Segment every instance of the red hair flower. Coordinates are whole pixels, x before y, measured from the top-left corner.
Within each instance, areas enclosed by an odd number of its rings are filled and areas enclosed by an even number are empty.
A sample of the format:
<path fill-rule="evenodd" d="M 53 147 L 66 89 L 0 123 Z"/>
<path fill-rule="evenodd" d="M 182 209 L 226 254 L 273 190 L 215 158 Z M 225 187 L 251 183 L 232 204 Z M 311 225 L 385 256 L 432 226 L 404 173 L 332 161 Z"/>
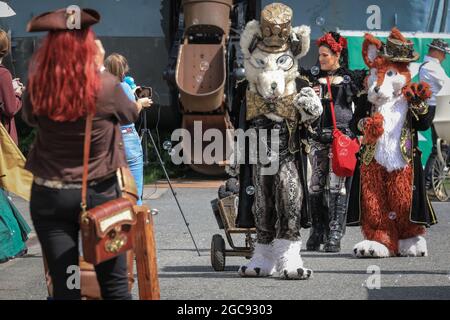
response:
<path fill-rule="evenodd" d="M 317 45 L 320 46 L 325 44 L 326 45 L 336 54 L 340 53 L 344 50 L 343 49 L 347 48 L 347 41 L 344 37 L 340 37 L 338 42 L 336 41 L 331 33 L 327 33 L 322 37 L 317 40 Z"/>

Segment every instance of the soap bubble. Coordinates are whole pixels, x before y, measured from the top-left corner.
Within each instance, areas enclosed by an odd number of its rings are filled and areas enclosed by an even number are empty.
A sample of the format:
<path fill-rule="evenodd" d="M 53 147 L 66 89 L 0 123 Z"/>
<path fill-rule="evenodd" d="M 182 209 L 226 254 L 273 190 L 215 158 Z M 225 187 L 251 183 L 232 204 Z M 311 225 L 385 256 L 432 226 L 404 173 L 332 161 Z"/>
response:
<path fill-rule="evenodd" d="M 321 16 L 320 16 L 316 18 L 316 22 L 315 20 L 317 26 L 323 26 L 325 23 L 325 18 Z"/>
<path fill-rule="evenodd" d="M 203 82 L 204 77 L 201 75 L 197 75 L 196 78 L 195 78 L 198 83 L 199 83 Z"/>
<path fill-rule="evenodd" d="M 351 77 L 349 75 L 345 75 L 343 78 L 343 82 L 346 84 L 350 83 L 351 81 Z"/>
<path fill-rule="evenodd" d="M 204 60 L 205 61 L 201 61 L 200 66 L 200 70 L 204 72 L 208 70 L 210 67 L 210 65 L 208 61 Z"/>
<path fill-rule="evenodd" d="M 311 69 L 311 74 L 315 76 L 317 76 L 320 72 L 320 68 L 317 66 L 313 66 Z"/>
<path fill-rule="evenodd" d="M 255 188 L 252 186 L 248 186 L 246 189 L 246 193 L 249 195 L 254 195 L 255 191 Z"/>
<path fill-rule="evenodd" d="M 391 220 L 395 220 L 397 218 L 397 214 L 394 212 L 390 212 L 389 215 L 389 219 Z"/>
<path fill-rule="evenodd" d="M 163 144 L 163 149 L 167 151 L 170 151 L 168 150 L 172 149 L 172 142 L 170 141 L 165 141 Z"/>

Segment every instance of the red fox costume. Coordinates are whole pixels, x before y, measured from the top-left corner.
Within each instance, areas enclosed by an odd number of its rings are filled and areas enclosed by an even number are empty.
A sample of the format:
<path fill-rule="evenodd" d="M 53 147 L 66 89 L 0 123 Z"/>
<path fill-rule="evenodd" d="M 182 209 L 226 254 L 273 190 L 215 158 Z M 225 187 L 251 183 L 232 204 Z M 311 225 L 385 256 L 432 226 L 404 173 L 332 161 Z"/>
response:
<path fill-rule="evenodd" d="M 348 225 L 360 224 L 365 240 L 355 245 L 354 252 L 355 257 L 385 257 L 398 255 L 407 256 L 427 256 L 428 252 L 425 237 L 425 227 L 436 223 L 434 212 L 426 195 L 420 158 L 421 153 L 418 147 L 417 130 L 425 130 L 430 127 L 435 112 L 425 102 L 430 96 L 429 86 L 425 83 L 415 84 L 411 83 L 411 74 L 408 68 L 410 62 L 415 61 L 420 57 L 414 52 L 412 42 L 408 41 L 395 27 L 385 44 L 371 35 L 366 33 L 363 49 L 364 61 L 370 70 L 367 78 L 368 98 L 369 105 L 355 112 L 358 130 L 363 134 L 363 146 L 360 153 L 359 168 L 354 177 L 349 206 Z"/>

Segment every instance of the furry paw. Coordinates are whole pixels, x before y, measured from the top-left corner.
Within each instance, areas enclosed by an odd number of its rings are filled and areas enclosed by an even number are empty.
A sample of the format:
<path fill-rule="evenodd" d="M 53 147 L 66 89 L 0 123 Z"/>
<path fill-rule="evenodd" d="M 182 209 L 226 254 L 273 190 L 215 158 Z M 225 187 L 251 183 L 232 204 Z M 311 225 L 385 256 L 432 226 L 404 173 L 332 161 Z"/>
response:
<path fill-rule="evenodd" d="M 323 107 L 322 106 L 321 101 L 314 90 L 310 86 L 302 89 L 298 95 L 294 99 L 294 104 L 297 109 L 301 115 L 301 121 L 310 123 L 314 121 L 319 118 L 323 111 Z"/>
<path fill-rule="evenodd" d="M 381 113 L 376 113 L 371 117 L 370 117 L 363 119 L 363 125 L 364 138 L 363 143 L 366 144 L 375 144 L 377 140 L 381 137 L 384 132 L 383 123 L 384 125 L 384 119 Z"/>
<path fill-rule="evenodd" d="M 274 242 L 274 253 L 277 259 L 276 270 L 277 270 L 277 274 L 280 279 L 304 280 L 309 279 L 312 275 L 312 270 L 303 267 L 303 262 L 301 258 L 300 252 L 301 248 L 301 241 L 291 241 L 283 239 L 276 239 Z"/>
<path fill-rule="evenodd" d="M 406 86 L 402 89 L 403 93 L 407 100 L 411 103 L 419 103 L 428 100 L 431 96 L 432 93 L 429 84 L 424 82 L 419 82 L 421 83 L 411 83 Z"/>
<path fill-rule="evenodd" d="M 241 277 L 267 277 L 272 275 L 273 271 L 263 267 L 259 266 L 244 265 L 239 268 L 238 272 Z"/>
<path fill-rule="evenodd" d="M 284 280 L 307 280 L 312 277 L 313 273 L 312 269 L 308 269 L 303 267 L 299 267 L 296 269 L 286 269 L 279 271 L 279 277 Z"/>
<path fill-rule="evenodd" d="M 358 258 L 383 258 L 388 257 L 390 256 L 389 249 L 384 245 L 375 241 L 365 240 L 355 245 L 353 251 L 353 255 Z"/>
<path fill-rule="evenodd" d="M 267 277 L 272 275 L 275 271 L 274 267 L 272 265 L 269 261 L 265 261 L 259 260 L 261 261 L 251 261 L 247 264 L 240 267 L 238 271 L 239 275 L 242 277 Z"/>
<path fill-rule="evenodd" d="M 262 244 L 257 243 L 252 257 L 250 261 L 245 265 L 241 266 L 238 271 L 239 275 L 243 277 L 267 277 L 272 275 L 275 271 L 275 262 L 272 257 L 272 253 L 273 249 L 272 245 Z"/>
<path fill-rule="evenodd" d="M 428 256 L 427 244 L 425 238 L 421 236 L 411 238 L 407 239 L 399 240 L 399 252 L 400 256 L 417 257 L 424 257 Z"/>

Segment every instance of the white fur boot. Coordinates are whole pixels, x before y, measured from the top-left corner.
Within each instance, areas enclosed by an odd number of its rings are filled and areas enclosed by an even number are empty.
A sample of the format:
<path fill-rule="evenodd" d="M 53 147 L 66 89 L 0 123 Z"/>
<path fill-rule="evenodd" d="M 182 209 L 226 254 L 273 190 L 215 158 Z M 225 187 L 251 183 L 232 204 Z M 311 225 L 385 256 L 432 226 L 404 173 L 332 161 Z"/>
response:
<path fill-rule="evenodd" d="M 353 255 L 358 258 L 383 258 L 390 257 L 390 253 L 388 248 L 384 245 L 376 241 L 364 240 L 355 245 L 353 249 Z"/>
<path fill-rule="evenodd" d="M 265 277 L 270 276 L 274 273 L 275 269 L 275 264 L 276 262 L 273 258 L 273 248 L 272 244 L 266 244 L 256 243 L 252 258 L 250 260 L 247 264 L 240 267 L 238 272 L 240 276 L 245 277 Z"/>
<path fill-rule="evenodd" d="M 422 236 L 418 236 L 411 238 L 407 239 L 399 240 L 399 252 L 400 256 L 417 257 L 424 257 L 428 256 L 428 253 L 426 239 Z"/>
<path fill-rule="evenodd" d="M 291 241 L 283 239 L 276 239 L 273 244 L 274 248 L 274 253 L 277 260 L 276 269 L 278 273 L 278 277 L 282 279 L 293 279 L 302 280 L 309 279 L 312 275 L 312 270 L 303 267 L 303 262 L 300 253 L 302 241 Z"/>

